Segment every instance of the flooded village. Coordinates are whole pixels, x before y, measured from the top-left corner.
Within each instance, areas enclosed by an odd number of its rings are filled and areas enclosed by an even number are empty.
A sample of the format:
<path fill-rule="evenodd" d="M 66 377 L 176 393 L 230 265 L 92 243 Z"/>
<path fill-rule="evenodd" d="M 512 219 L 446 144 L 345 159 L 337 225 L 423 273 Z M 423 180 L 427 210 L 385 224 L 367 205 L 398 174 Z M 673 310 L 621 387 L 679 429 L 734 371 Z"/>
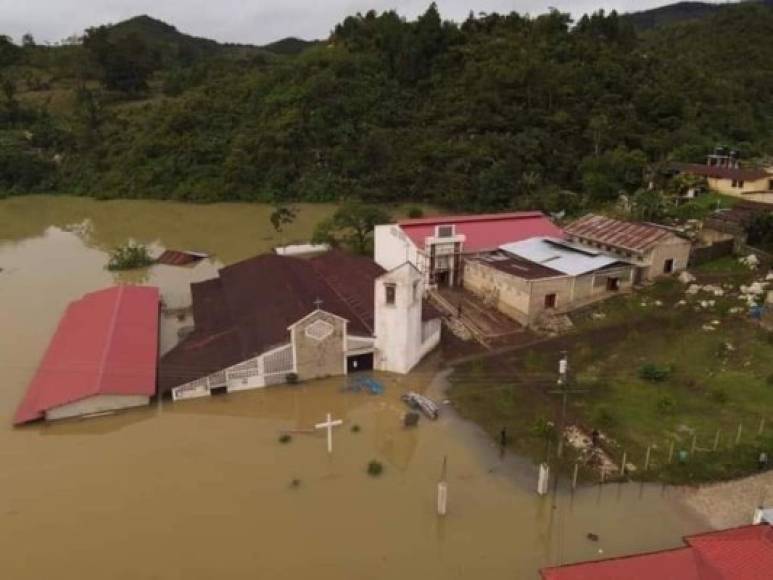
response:
<path fill-rule="evenodd" d="M 0 481 L 3 517 L 0 538 L 8 548 L 5 565 L 12 578 L 81 577 L 82 571 L 118 578 L 252 576 L 257 569 L 276 577 L 363 575 L 379 578 L 406 577 L 537 577 L 537 569 L 571 562 L 677 547 L 683 536 L 713 529 L 708 506 L 696 510 L 685 489 L 643 482 L 583 483 L 573 490 L 570 476 L 556 472 L 548 495 L 537 495 L 537 465 L 519 453 L 502 453 L 496 440 L 458 415 L 448 400 L 449 362 L 471 353 L 488 357 L 498 346 L 463 341 L 446 322 L 451 345 L 440 345 L 408 373 L 365 372 L 382 387 L 383 395 L 356 388 L 357 372 L 179 402 L 155 397 L 149 406 L 86 419 L 42 422 L 14 429 L 11 421 L 68 303 L 111 285 L 129 283 L 157 287 L 162 300 L 176 301 L 173 317 L 160 312 L 160 358 L 194 335 L 179 330 L 194 323 L 191 314 L 180 314 L 187 286 L 216 278 L 218 270 L 275 245 L 261 206 L 185 206 L 164 202 L 107 202 L 43 196 L 0 201 L 0 222 L 8 225 L 0 250 L 2 265 L 2 356 L 6 379 L 2 392 L 4 469 Z M 156 265 L 129 274 L 106 271 L 107 249 L 117 242 L 115 235 L 131 237 L 161 252 L 165 248 L 204 248 L 211 256 L 187 266 Z M 415 428 L 403 426 L 408 408 L 400 397 L 413 390 L 441 404 L 438 421 L 420 420 Z M 447 461 L 448 514 L 437 515 L 436 490 L 444 457 Z M 246 243 L 241 231 L 224 227 L 233 216 L 255 220 L 253 244 Z M 333 453 L 327 453 L 324 430 L 313 430 L 329 413 L 343 424 L 332 429 Z M 482 335 L 488 317 L 462 312 L 474 333 Z M 755 505 L 738 505 L 731 524 L 749 523 Z M 384 468 L 380 477 L 369 477 L 365 468 L 374 460 Z M 459 313 L 443 312 L 442 298 L 433 314 L 451 320 Z M 441 276 L 422 267 L 418 283 Z M 188 370 L 207 376 L 208 368 L 190 362 Z M 495 372 L 491 379 L 506 386 L 511 380 Z M 463 221 L 456 225 L 460 244 L 466 228 Z M 557 251 L 577 251 L 577 246 L 558 244 Z M 209 229 L 185 227 L 206 219 Z M 39 545 L 47 546 L 47 558 L 36 557 Z M 311 297 L 308 310 L 325 309 Z M 75 362 L 59 372 L 79 372 Z M 292 434 L 290 441 L 280 444 L 282 433 Z M 304 205 L 295 228 L 304 224 Z M 133 550 L 145 554 L 139 566 Z"/>
<path fill-rule="evenodd" d="M 584 3 L 400 2 L 385 10 L 376 2 L 218 2 L 191 8 L 175 2 L 60 0 L 28 0 L 0 14 L 0 323 L 0 580 L 270 580 L 343 579 L 394 580 L 770 580 L 773 570 L 773 1 Z"/>

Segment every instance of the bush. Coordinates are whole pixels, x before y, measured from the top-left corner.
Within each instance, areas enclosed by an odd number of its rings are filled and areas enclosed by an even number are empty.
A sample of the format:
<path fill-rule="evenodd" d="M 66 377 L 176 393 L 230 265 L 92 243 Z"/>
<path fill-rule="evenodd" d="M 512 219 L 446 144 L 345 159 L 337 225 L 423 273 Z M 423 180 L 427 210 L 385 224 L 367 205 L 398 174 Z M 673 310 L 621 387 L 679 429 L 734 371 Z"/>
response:
<path fill-rule="evenodd" d="M 279 443 L 283 444 L 287 444 L 288 443 L 292 440 L 292 436 L 288 433 L 284 433 L 280 435 L 278 439 Z"/>
<path fill-rule="evenodd" d="M 383 473 L 383 466 L 380 462 L 375 460 L 371 460 L 367 466 L 367 474 L 374 477 L 379 476 Z"/>
<path fill-rule="evenodd" d="M 299 378 L 297 373 L 291 372 L 286 374 L 285 379 L 287 384 L 296 384 L 299 382 Z"/>
<path fill-rule="evenodd" d="M 107 269 L 113 271 L 136 269 L 146 267 L 154 263 L 154 260 L 151 258 L 147 249 L 144 245 L 130 241 L 130 242 L 111 251 Z"/>
<path fill-rule="evenodd" d="M 640 366 L 638 373 L 639 377 L 650 382 L 663 382 L 668 378 L 671 372 L 671 368 L 667 366 L 663 367 L 658 366 L 652 363 L 648 363 Z"/>
<path fill-rule="evenodd" d="M 719 388 L 712 389 L 709 394 L 711 399 L 716 402 L 720 404 L 724 404 L 728 402 L 729 396 L 726 390 L 718 387 Z"/>
<path fill-rule="evenodd" d="M 355 425 L 352 425 L 351 429 L 350 429 L 352 433 L 359 433 L 361 430 L 360 426 L 357 424 L 353 424 Z"/>
<path fill-rule="evenodd" d="M 665 414 L 669 413 L 675 410 L 677 404 L 675 399 L 668 395 L 664 395 L 658 399 L 656 405 L 657 409 L 660 413 Z"/>
<path fill-rule="evenodd" d="M 601 406 L 596 408 L 593 414 L 593 420 L 595 424 L 603 428 L 609 428 L 615 425 L 617 421 L 615 417 L 609 408 L 605 406 Z"/>
<path fill-rule="evenodd" d="M 538 417 L 530 428 L 530 432 L 535 436 L 546 439 L 551 439 L 554 437 L 556 428 L 554 423 L 544 417 Z"/>
<path fill-rule="evenodd" d="M 422 208 L 417 206 L 412 206 L 408 208 L 407 212 L 408 218 L 415 219 L 424 217 L 424 212 Z"/>

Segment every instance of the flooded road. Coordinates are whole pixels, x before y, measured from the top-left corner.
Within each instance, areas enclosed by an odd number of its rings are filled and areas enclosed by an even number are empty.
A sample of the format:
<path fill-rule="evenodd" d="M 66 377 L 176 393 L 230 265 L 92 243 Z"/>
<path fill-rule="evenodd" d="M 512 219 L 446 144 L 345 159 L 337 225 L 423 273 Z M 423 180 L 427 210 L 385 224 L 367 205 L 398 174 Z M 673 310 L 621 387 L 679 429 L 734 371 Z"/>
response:
<path fill-rule="evenodd" d="M 538 498 L 534 492 L 537 471 L 529 463 L 510 457 L 503 460 L 481 431 L 447 412 L 435 423 L 423 421 L 413 430 L 403 429 L 400 394 L 410 388 L 438 393 L 443 386 L 430 361 L 422 370 L 407 377 L 377 375 L 387 389 L 383 396 L 341 392 L 343 378 L 155 406 L 114 416 L 13 429 L 10 419 L 68 301 L 117 281 L 105 268 L 107 249 L 132 237 L 155 248 L 198 249 L 216 254 L 192 268 L 160 266 L 120 279 L 158 285 L 168 302 L 185 303 L 188 283 L 213 276 L 218 266 L 253 255 L 273 244 L 265 205 L 189 206 L 164 202 L 98 202 L 80 199 L 26 198 L 0 201 L 0 361 L 4 381 L 0 382 L 0 539 L 3 579 L 162 579 L 441 578 L 534 579 L 541 565 L 677 546 L 682 535 L 706 529 L 706 524 L 687 513 L 669 490 L 650 485 L 613 485 L 587 488 L 571 494 L 561 486 L 554 497 Z M 334 454 L 328 457 L 324 434 L 297 433 L 287 445 L 277 442 L 282 429 L 308 429 L 330 412 L 345 423 L 334 431 Z M 443 456 L 448 456 L 449 515 L 441 521 L 434 514 L 434 495 Z M 304 208 L 287 236 L 302 239 L 330 207 Z M 191 322 L 163 318 L 163 346 L 174 344 L 177 327 Z M 386 467 L 378 479 L 366 475 L 365 466 L 374 458 Z M 597 543 L 585 539 L 589 531 L 601 536 Z"/>

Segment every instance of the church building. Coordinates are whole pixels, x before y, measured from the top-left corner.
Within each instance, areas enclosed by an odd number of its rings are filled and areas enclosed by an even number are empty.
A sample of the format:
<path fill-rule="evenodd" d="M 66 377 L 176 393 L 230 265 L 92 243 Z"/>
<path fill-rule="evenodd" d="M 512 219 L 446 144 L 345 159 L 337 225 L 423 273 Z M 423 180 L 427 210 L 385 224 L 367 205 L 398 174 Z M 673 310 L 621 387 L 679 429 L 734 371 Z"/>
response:
<path fill-rule="evenodd" d="M 221 269 L 217 278 L 191 285 L 195 326 L 193 332 L 161 358 L 159 369 L 159 391 L 177 400 L 375 369 L 406 374 L 440 342 L 441 322 L 438 313 L 423 301 L 424 283 L 421 275 L 411 264 L 403 264 L 387 272 L 371 260 L 334 250 L 309 259 L 268 254 L 258 256 Z"/>

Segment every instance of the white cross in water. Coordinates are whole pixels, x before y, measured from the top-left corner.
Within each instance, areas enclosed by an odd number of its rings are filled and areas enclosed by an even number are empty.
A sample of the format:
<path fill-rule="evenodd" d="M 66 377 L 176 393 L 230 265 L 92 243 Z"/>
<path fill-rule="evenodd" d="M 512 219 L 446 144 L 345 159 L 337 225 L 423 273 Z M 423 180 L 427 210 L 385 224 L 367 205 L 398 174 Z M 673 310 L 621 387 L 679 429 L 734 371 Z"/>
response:
<path fill-rule="evenodd" d="M 332 420 L 332 417 L 330 413 L 327 414 L 327 419 L 325 422 L 316 424 L 314 429 L 327 429 L 327 439 L 328 453 L 332 453 L 332 429 L 333 427 L 342 425 L 343 421 L 341 420 Z"/>

